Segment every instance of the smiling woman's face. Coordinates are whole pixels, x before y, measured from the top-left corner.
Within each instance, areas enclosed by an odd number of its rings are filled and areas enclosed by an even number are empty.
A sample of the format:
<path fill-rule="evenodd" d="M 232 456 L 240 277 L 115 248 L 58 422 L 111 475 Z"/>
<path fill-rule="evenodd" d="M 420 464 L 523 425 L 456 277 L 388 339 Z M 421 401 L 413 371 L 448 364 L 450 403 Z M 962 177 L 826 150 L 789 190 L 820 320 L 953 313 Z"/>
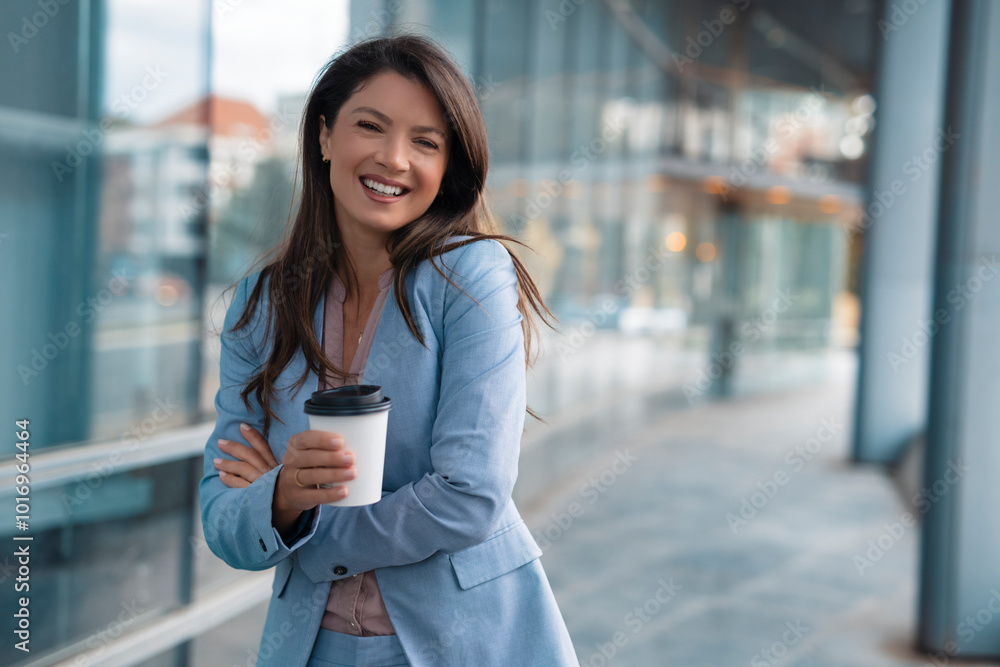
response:
<path fill-rule="evenodd" d="M 343 104 L 331 129 L 326 128 L 326 119 L 321 115 L 320 144 L 322 155 L 330 159 L 330 185 L 334 194 L 336 219 L 344 237 L 385 235 L 411 222 L 425 213 L 438 194 L 448 161 L 448 130 L 440 103 L 429 89 L 394 72 L 384 72 L 373 77 Z"/>

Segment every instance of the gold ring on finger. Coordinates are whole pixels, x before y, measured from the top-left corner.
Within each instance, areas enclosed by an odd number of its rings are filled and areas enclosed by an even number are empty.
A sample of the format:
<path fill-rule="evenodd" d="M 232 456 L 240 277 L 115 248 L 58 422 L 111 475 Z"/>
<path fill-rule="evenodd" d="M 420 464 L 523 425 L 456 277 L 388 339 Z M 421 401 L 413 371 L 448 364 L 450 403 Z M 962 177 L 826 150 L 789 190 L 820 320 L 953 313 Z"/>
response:
<path fill-rule="evenodd" d="M 302 484 L 299 480 L 298 476 L 302 469 L 296 469 L 295 474 L 294 472 L 293 478 L 298 487 L 305 488 L 307 485 Z"/>

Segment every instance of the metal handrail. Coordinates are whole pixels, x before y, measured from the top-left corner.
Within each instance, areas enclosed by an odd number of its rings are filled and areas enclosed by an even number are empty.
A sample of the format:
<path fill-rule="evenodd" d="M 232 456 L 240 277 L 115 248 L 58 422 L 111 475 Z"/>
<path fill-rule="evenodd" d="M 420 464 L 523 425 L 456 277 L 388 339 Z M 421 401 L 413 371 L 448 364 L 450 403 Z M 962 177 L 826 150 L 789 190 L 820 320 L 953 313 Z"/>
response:
<path fill-rule="evenodd" d="M 215 421 L 209 421 L 195 426 L 174 429 L 147 439 L 124 442 L 120 439 L 78 446 L 63 446 L 50 451 L 30 454 L 29 462 L 30 470 L 28 474 L 32 491 L 78 481 L 93 473 L 105 477 L 138 468 L 190 458 L 202 454 L 208 439 L 214 429 Z M 0 463 L 0 497 L 15 496 L 18 459 L 12 458 Z"/>
<path fill-rule="evenodd" d="M 73 652 L 74 647 L 70 647 L 46 659 L 31 663 L 31 667 L 76 667 L 81 664 L 93 667 L 125 667 L 140 664 L 164 652 L 200 636 L 258 605 L 267 602 L 270 597 L 274 570 L 245 574 L 234 582 L 202 596 L 191 603 L 133 630 L 127 630 L 116 638 L 102 642 L 99 646 Z"/>

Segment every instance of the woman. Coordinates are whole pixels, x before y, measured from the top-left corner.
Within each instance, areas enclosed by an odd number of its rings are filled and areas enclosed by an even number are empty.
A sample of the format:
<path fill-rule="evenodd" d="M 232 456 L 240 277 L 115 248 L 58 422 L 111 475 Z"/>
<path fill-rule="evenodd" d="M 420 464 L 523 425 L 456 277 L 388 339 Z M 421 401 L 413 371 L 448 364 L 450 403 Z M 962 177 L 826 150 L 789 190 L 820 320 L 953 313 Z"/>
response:
<path fill-rule="evenodd" d="M 316 83 L 305 107 L 302 129 L 303 198 L 288 239 L 263 269 L 239 281 L 223 330 L 216 427 L 208 443 L 200 489 L 203 527 L 211 550 L 234 568 L 260 570 L 276 567 L 272 594 L 257 666 L 384 665 L 577 665 L 572 645 L 538 557 L 541 553 L 511 500 L 525 411 L 525 373 L 533 316 L 549 314 L 529 274 L 493 233 L 483 195 L 488 163 L 488 139 L 474 93 L 452 60 L 428 39 L 404 35 L 361 42 L 332 61 Z M 347 495 L 340 483 L 354 478 L 351 454 L 339 435 L 310 430 L 302 405 L 315 389 L 346 384 L 375 384 L 391 399 L 382 500 L 362 508 L 324 505 Z"/>

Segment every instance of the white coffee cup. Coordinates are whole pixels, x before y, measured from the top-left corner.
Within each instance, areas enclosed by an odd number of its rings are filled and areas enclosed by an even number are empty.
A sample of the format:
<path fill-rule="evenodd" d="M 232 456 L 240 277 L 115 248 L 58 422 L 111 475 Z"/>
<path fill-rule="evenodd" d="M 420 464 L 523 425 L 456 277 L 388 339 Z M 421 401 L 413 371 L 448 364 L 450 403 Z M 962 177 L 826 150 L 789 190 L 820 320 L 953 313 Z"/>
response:
<path fill-rule="evenodd" d="M 345 448 L 354 454 L 356 478 L 346 482 L 322 485 L 326 488 L 343 485 L 348 488 L 348 495 L 341 500 L 327 503 L 332 506 L 361 506 L 375 503 L 381 499 L 388 417 L 391 401 L 382 395 L 381 387 L 373 385 L 348 385 L 342 387 L 313 392 L 312 397 L 305 402 L 305 411 L 309 417 L 310 429 L 338 434 L 344 439 Z"/>

